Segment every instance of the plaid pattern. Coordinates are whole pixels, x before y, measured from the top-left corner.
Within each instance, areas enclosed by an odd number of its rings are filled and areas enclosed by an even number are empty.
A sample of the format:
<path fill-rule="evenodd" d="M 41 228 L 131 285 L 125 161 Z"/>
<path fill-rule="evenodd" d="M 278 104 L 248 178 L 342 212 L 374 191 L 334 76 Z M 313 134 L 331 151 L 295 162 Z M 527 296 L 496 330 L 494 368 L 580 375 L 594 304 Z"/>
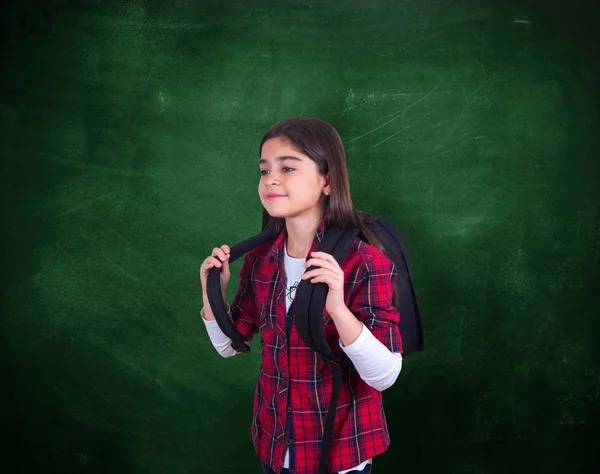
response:
<path fill-rule="evenodd" d="M 281 467 L 286 446 L 290 448 L 290 471 L 299 474 L 317 474 L 322 435 L 332 388 L 331 372 L 320 356 L 307 347 L 299 337 L 291 321 L 294 317 L 295 299 L 286 316 L 283 262 L 283 247 L 287 234 L 285 227 L 273 244 L 268 242 L 247 253 L 240 273 L 240 280 L 237 293 L 231 305 L 231 314 L 237 328 L 249 341 L 260 330 L 262 361 L 254 398 L 254 412 L 252 426 L 252 440 L 259 459 L 278 473 Z M 324 330 L 328 341 L 342 368 L 343 382 L 335 418 L 328 468 L 331 473 L 349 469 L 385 451 L 390 443 L 380 392 L 365 383 L 339 345 L 339 337 L 332 319 L 324 309 Z M 399 312 L 391 303 L 397 271 L 393 262 L 374 247 L 356 238 L 352 244 L 341 267 L 345 276 L 345 303 L 354 315 L 392 352 L 402 352 L 402 344 L 398 326 Z M 325 223 L 322 219 L 317 230 L 310 252 L 317 251 L 325 231 Z"/>

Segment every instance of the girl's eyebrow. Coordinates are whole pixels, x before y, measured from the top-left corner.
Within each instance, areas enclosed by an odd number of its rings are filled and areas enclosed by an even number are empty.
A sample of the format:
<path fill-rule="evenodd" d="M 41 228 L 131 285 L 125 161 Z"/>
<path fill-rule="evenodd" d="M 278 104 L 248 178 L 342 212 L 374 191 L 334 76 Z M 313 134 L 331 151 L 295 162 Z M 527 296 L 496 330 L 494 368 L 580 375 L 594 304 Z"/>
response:
<path fill-rule="evenodd" d="M 295 156 L 289 156 L 283 155 L 285 156 L 278 156 L 276 159 L 277 162 L 281 162 L 287 160 L 294 160 L 300 162 L 304 161 L 300 158 Z M 268 164 L 268 160 L 267 160 L 263 158 L 259 160 L 259 164 Z"/>

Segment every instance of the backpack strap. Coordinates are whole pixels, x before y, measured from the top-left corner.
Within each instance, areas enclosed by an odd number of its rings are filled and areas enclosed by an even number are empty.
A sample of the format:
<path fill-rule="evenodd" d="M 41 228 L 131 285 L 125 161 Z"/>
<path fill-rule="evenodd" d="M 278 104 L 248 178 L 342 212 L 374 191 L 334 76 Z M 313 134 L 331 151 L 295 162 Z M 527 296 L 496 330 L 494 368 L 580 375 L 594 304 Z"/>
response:
<path fill-rule="evenodd" d="M 333 356 L 330 350 L 322 344 L 318 345 L 317 340 L 321 343 L 321 339 L 317 339 L 319 331 L 322 334 L 322 321 L 320 327 L 318 322 L 311 324 L 311 314 L 317 313 L 318 318 L 317 306 L 320 301 L 321 305 L 320 319 L 322 320 L 322 314 L 325 303 L 328 287 L 325 283 L 319 283 L 313 284 L 307 280 L 301 280 L 296 290 L 295 324 L 299 336 L 307 346 L 316 352 L 323 353 Z M 320 252 L 331 253 L 343 234 L 343 229 L 337 228 L 331 228 L 326 230 L 322 241 L 318 249 Z M 314 265 L 306 269 L 306 272 L 319 268 Z"/>
<path fill-rule="evenodd" d="M 237 330 L 231 317 L 228 313 L 223 299 L 220 284 L 220 276 L 222 267 L 214 267 L 208 272 L 207 285 L 207 295 L 211 309 L 222 332 L 230 338 L 232 342 L 232 347 L 238 352 L 250 352 L 250 346 L 246 343 L 243 335 Z M 230 264 L 253 249 L 259 246 L 269 240 L 274 238 L 274 233 L 271 231 L 264 231 L 259 234 L 253 236 L 233 246 L 230 251 L 229 264 Z"/>
<path fill-rule="evenodd" d="M 310 300 L 309 317 L 309 324 L 314 344 L 320 354 L 333 360 L 335 357 L 325 337 L 323 329 L 323 312 L 325 305 L 328 292 L 328 286 L 324 283 L 318 283 L 313 285 L 313 293 Z M 333 249 L 329 252 L 341 267 L 352 242 L 358 234 L 358 229 L 345 229 L 335 243 Z"/>
<path fill-rule="evenodd" d="M 296 312 L 295 323 L 298 334 L 308 347 L 321 355 L 323 359 L 330 367 L 332 374 L 332 390 L 322 438 L 319 467 L 319 473 L 324 474 L 328 472 L 327 461 L 332 439 L 334 420 L 342 384 L 342 371 L 326 339 L 323 329 L 323 313 L 329 286 L 325 283 L 311 284 L 309 280 L 302 280 L 296 291 Z M 350 229 L 330 228 L 326 232 L 322 242 L 319 247 L 319 251 L 331 254 L 336 260 L 340 266 L 345 258 L 351 244 L 358 233 L 359 229 Z M 312 266 L 305 271 L 309 271 L 318 267 Z"/>

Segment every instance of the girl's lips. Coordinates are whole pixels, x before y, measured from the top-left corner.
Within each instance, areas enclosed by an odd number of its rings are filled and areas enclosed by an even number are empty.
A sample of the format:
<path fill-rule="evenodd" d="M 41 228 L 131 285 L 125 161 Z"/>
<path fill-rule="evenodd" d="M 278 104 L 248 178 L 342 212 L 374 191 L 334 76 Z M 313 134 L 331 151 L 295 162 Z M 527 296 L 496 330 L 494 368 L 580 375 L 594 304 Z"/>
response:
<path fill-rule="evenodd" d="M 285 195 L 272 194 L 268 194 L 267 197 L 267 199 L 272 199 L 276 198 L 285 197 Z"/>

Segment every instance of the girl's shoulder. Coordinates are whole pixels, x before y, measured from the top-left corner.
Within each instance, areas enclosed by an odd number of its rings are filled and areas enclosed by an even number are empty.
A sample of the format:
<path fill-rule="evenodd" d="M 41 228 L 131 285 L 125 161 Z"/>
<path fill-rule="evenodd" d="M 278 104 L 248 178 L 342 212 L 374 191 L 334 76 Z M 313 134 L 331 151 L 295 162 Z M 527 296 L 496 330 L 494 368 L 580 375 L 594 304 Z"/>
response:
<path fill-rule="evenodd" d="M 389 259 L 383 252 L 373 245 L 363 240 L 358 237 L 355 237 L 349 249 L 361 255 L 365 258 L 380 258 Z"/>
<path fill-rule="evenodd" d="M 270 240 L 259 245 L 248 252 L 245 257 L 248 261 L 252 262 L 257 260 L 261 261 L 265 259 L 273 249 L 273 241 Z"/>
<path fill-rule="evenodd" d="M 385 255 L 381 250 L 356 236 L 350 247 L 347 255 L 346 260 L 350 259 L 360 265 L 383 267 L 389 267 L 393 262 L 390 258 Z"/>

